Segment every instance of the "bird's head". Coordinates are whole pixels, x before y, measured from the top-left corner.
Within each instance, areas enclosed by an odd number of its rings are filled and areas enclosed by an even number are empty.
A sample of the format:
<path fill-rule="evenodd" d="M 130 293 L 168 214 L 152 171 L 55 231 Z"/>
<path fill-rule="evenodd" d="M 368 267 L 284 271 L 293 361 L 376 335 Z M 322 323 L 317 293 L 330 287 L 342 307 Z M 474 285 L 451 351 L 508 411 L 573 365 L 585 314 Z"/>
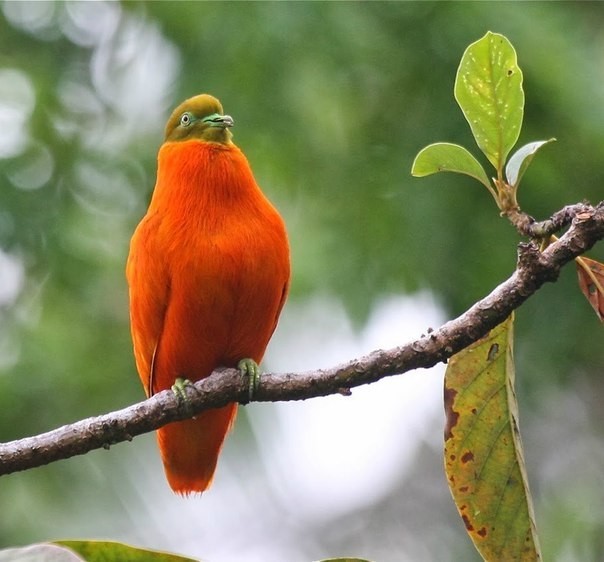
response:
<path fill-rule="evenodd" d="M 165 141 L 182 141 L 194 139 L 229 144 L 232 135 L 228 129 L 235 123 L 229 115 L 224 115 L 222 106 L 218 99 L 208 94 L 201 94 L 188 99 L 179 105 L 172 113 L 166 125 L 165 132 Z"/>

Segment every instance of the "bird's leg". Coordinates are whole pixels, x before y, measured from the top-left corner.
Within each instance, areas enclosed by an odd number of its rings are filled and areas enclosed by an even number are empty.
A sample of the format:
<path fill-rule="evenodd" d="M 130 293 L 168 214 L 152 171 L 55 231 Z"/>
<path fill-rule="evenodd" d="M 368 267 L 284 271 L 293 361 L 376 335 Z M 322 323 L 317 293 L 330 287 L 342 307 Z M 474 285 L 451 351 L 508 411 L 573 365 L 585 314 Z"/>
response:
<path fill-rule="evenodd" d="M 177 377 L 175 381 L 171 388 L 171 389 L 176 396 L 180 404 L 182 404 L 187 416 L 190 416 L 191 412 L 191 407 L 190 402 L 187 396 L 186 387 L 191 387 L 195 388 L 190 380 L 182 377 Z"/>
<path fill-rule="evenodd" d="M 250 402 L 253 399 L 254 395 L 258 389 L 260 384 L 261 371 L 257 363 L 252 358 L 244 358 L 238 362 L 238 368 L 242 376 L 249 379 L 248 384 L 248 396 Z"/>

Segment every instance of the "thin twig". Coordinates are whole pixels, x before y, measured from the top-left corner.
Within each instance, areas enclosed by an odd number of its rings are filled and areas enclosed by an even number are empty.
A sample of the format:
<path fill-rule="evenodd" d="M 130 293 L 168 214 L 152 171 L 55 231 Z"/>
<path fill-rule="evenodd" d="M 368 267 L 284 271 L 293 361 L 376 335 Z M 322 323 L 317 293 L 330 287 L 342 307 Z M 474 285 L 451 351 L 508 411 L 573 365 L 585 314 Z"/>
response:
<path fill-rule="evenodd" d="M 510 221 L 521 235 L 534 239 L 544 239 L 556 233 L 569 226 L 574 218 L 581 215 L 584 212 L 589 212 L 590 206 L 586 203 L 580 203 L 566 206 L 552 215 L 549 219 L 543 221 L 537 222 L 533 217 L 516 207 L 508 210 L 505 214 Z"/>

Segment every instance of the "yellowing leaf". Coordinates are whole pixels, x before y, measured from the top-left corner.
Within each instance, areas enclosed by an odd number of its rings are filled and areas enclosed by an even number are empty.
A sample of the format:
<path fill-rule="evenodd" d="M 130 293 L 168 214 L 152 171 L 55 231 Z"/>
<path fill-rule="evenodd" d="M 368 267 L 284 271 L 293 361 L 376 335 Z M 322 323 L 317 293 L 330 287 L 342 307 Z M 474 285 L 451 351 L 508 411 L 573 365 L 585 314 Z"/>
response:
<path fill-rule="evenodd" d="M 464 53 L 458 69 L 454 89 L 455 97 L 467 120 L 478 145 L 500 174 L 508 154 L 518 139 L 523 119 L 524 104 L 523 79 L 521 70 L 518 66 L 516 52 L 511 44 L 505 36 L 488 31 L 485 36 L 468 47 Z"/>
<path fill-rule="evenodd" d="M 445 409 L 447 414 L 445 433 L 445 468 L 450 489 L 469 536 L 484 559 L 489 562 L 514 561 L 537 561 L 541 559 L 517 422 L 517 405 L 514 391 L 513 334 L 513 315 L 485 337 L 451 358 L 445 376 Z"/>
<path fill-rule="evenodd" d="M 86 541 L 64 540 L 62 541 L 55 541 L 56 544 L 66 547 L 77 553 L 87 562 L 198 562 L 193 559 L 180 556 L 164 552 L 153 551 L 134 547 L 121 543 L 109 541 Z"/>
<path fill-rule="evenodd" d="M 604 264 L 582 256 L 577 262 L 577 269 L 580 289 L 588 300 L 600 320 L 604 322 Z"/>

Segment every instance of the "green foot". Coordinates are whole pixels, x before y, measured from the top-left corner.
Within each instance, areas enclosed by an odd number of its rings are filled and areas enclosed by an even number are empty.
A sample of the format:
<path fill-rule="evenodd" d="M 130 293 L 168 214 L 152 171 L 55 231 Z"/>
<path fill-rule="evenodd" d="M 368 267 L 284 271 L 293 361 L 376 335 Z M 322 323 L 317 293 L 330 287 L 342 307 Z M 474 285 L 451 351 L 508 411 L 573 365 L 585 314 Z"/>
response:
<path fill-rule="evenodd" d="M 188 415 L 191 413 L 191 407 L 186 391 L 186 386 L 193 386 L 190 380 L 185 378 L 177 377 L 175 381 L 171 388 L 171 389 L 176 396 L 180 403 L 182 403 L 184 408 Z"/>
<path fill-rule="evenodd" d="M 242 376 L 249 378 L 248 396 L 250 402 L 253 398 L 260 385 L 261 372 L 257 363 L 252 358 L 245 358 L 238 362 L 238 368 Z"/>

